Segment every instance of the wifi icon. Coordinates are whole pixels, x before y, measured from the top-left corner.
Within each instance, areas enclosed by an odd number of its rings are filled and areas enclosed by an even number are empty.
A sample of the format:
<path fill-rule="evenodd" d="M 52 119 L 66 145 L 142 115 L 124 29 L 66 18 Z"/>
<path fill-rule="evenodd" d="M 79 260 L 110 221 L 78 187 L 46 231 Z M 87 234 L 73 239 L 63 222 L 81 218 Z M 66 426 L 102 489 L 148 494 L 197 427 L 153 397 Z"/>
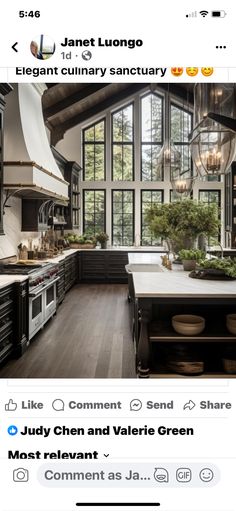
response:
<path fill-rule="evenodd" d="M 209 12 L 205 10 L 201 10 L 203 11 L 200 11 L 200 15 L 203 17 L 206 17 L 209 13 Z"/>

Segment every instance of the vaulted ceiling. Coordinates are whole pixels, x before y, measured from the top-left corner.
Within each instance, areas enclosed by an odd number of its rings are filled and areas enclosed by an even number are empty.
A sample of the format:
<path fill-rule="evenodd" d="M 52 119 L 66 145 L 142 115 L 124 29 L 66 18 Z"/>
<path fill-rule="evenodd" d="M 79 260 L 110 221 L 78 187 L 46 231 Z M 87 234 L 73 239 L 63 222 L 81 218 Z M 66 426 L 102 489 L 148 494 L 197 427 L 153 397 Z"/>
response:
<path fill-rule="evenodd" d="M 43 95 L 42 101 L 45 123 L 51 132 L 51 143 L 54 147 L 64 136 L 65 132 L 79 124 L 100 113 L 110 107 L 147 87 L 147 83 L 60 83 L 56 84 L 48 84 L 48 88 Z M 179 85 L 173 84 L 158 84 L 158 87 L 169 91 L 182 99 L 188 99 L 192 104 L 193 100 L 193 84 L 183 84 Z M 151 90 L 154 84 L 150 84 Z"/>

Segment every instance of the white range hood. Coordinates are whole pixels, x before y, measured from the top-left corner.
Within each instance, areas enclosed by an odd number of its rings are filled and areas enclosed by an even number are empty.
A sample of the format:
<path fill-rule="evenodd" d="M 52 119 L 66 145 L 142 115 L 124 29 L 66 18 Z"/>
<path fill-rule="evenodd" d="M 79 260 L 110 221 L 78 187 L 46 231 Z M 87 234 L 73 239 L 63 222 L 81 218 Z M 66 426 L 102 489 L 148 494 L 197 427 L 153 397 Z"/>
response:
<path fill-rule="evenodd" d="M 42 85 L 36 84 L 27 84 L 13 84 L 14 89 L 7 98 L 4 120 L 4 188 L 10 190 L 22 190 L 22 194 L 28 194 L 55 199 L 62 201 L 68 201 L 68 184 L 64 179 L 62 174 L 54 159 L 49 143 L 44 123 L 41 98 L 43 91 Z"/>

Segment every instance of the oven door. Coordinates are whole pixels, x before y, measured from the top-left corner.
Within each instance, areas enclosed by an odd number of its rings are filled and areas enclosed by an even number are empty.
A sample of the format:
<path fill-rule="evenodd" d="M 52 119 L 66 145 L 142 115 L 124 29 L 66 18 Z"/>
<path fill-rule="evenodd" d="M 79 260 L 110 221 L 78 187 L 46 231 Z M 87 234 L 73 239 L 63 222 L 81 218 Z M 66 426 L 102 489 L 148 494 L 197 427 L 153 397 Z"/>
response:
<path fill-rule="evenodd" d="M 56 311 L 57 299 L 57 295 L 56 282 L 60 279 L 58 278 L 57 278 L 46 287 L 44 291 L 44 322 L 48 321 L 48 319 L 54 315 Z"/>
<path fill-rule="evenodd" d="M 43 301 L 44 293 L 42 292 L 39 293 L 30 295 L 29 298 L 29 339 L 31 339 L 42 327 L 44 323 L 44 299 Z"/>

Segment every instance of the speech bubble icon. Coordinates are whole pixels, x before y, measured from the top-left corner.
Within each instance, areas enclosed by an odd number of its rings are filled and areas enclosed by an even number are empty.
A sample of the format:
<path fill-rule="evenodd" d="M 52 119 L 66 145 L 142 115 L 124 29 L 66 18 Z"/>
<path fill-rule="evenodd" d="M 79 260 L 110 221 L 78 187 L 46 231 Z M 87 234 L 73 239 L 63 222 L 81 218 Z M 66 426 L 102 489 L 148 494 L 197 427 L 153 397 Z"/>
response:
<path fill-rule="evenodd" d="M 157 467 L 159 468 L 155 468 L 154 474 L 154 478 L 157 482 L 162 483 L 168 483 L 169 481 L 169 473 L 166 469 L 162 467 Z"/>
<path fill-rule="evenodd" d="M 52 403 L 52 408 L 56 411 L 64 411 L 65 405 L 63 400 L 59 399 L 55 399 Z"/>
<path fill-rule="evenodd" d="M 142 407 L 142 402 L 138 399 L 133 399 L 130 403 L 130 410 L 133 411 L 139 411 Z"/>

